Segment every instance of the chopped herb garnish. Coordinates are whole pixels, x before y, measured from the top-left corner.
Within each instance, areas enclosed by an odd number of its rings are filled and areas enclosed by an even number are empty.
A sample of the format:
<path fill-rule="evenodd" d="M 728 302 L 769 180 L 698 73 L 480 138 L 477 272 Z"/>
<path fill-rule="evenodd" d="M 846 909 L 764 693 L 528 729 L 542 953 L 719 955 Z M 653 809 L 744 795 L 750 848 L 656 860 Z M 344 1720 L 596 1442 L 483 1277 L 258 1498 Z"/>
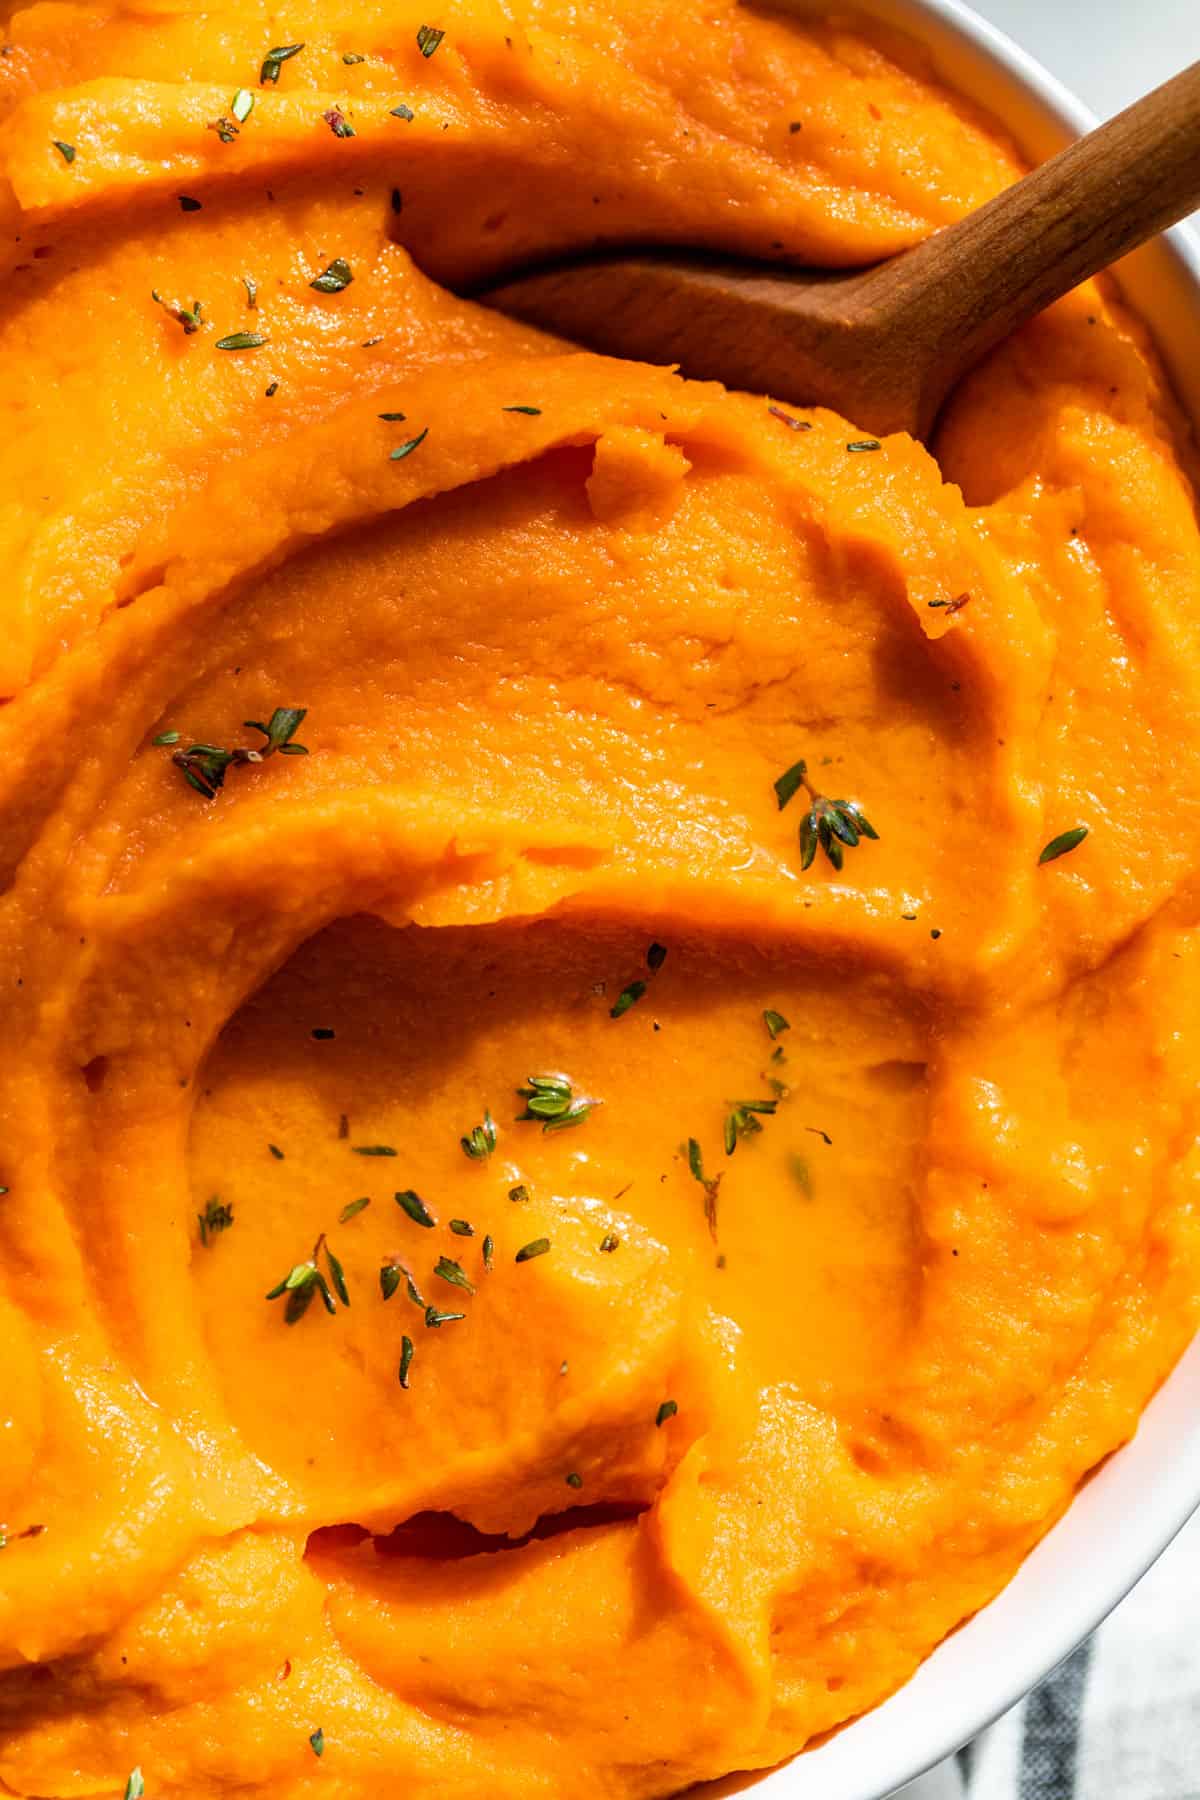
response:
<path fill-rule="evenodd" d="M 1047 843 L 1041 852 L 1038 859 L 1039 865 L 1044 864 L 1072 851 L 1080 845 L 1088 835 L 1089 828 L 1085 825 L 1072 828 L 1060 834 Z"/>
<path fill-rule="evenodd" d="M 353 276 L 349 263 L 342 256 L 331 261 L 324 271 L 310 281 L 309 287 L 319 292 L 330 294 L 341 292 L 353 281 Z"/>
<path fill-rule="evenodd" d="M 416 1223 L 426 1228 L 433 1228 L 437 1222 L 419 1195 L 414 1190 L 406 1190 L 395 1193 L 394 1197 L 396 1202 L 407 1215 Z"/>
<path fill-rule="evenodd" d="M 830 1135 L 822 1128 L 810 1127 L 805 1126 L 804 1129 L 811 1134 L 818 1135 L 822 1139 L 826 1146 L 832 1146 L 833 1141 Z"/>
<path fill-rule="evenodd" d="M 526 1111 L 518 1116 L 520 1121 L 534 1120 L 542 1122 L 544 1132 L 556 1131 L 581 1123 L 595 1107 L 604 1103 L 596 1098 L 575 1094 L 570 1079 L 562 1074 L 528 1075 L 526 1086 L 515 1091 L 526 1103 Z"/>
<path fill-rule="evenodd" d="M 429 58 L 435 53 L 445 36 L 445 30 L 424 25 L 420 25 L 416 35 L 416 41 L 419 49 L 424 57 Z"/>
<path fill-rule="evenodd" d="M 353 1153 L 363 1156 L 378 1157 L 394 1157 L 398 1155 L 397 1150 L 393 1147 L 385 1145 L 364 1145 L 360 1146 L 352 1146 Z"/>
<path fill-rule="evenodd" d="M 847 443 L 846 450 L 852 453 L 877 451 L 881 449 L 881 443 L 877 440 L 860 440 Z"/>
<path fill-rule="evenodd" d="M 276 708 L 267 727 L 255 721 L 245 721 L 246 728 L 261 731 L 268 741 L 260 748 L 235 748 L 231 750 L 208 744 L 194 744 L 185 751 L 177 749 L 172 760 L 183 772 L 190 785 L 208 799 L 214 799 L 232 765 L 258 764 L 277 751 L 286 755 L 307 755 L 306 747 L 291 742 L 292 734 L 306 714 L 303 708 Z"/>
<path fill-rule="evenodd" d="M 268 1149 L 273 1158 L 281 1161 L 285 1159 L 285 1154 L 281 1148 L 273 1143 L 268 1143 Z"/>
<path fill-rule="evenodd" d="M 262 347 L 269 341 L 263 333 L 240 331 L 226 335 L 216 341 L 215 348 L 222 351 L 238 351 Z"/>
<path fill-rule="evenodd" d="M 469 1294 L 475 1294 L 476 1289 L 458 1262 L 444 1256 L 440 1256 L 433 1273 L 450 1284 L 460 1288 Z"/>
<path fill-rule="evenodd" d="M 460 1138 L 460 1144 L 464 1153 L 472 1160 L 486 1160 L 495 1149 L 497 1141 L 497 1129 L 489 1111 L 485 1111 L 483 1123 L 473 1127 L 469 1135 Z"/>
<path fill-rule="evenodd" d="M 406 121 L 412 121 L 415 115 L 412 109 L 405 103 L 401 103 L 389 111 L 391 115 Z"/>
<path fill-rule="evenodd" d="M 800 1188 L 806 1199 L 811 1199 L 813 1195 L 813 1187 L 811 1171 L 806 1158 L 796 1152 L 790 1156 L 788 1166 L 793 1178 Z"/>
<path fill-rule="evenodd" d="M 968 592 L 963 592 L 951 599 L 940 599 L 927 602 L 927 608 L 932 609 L 944 609 L 953 614 L 960 610 L 970 602 L 972 595 Z"/>
<path fill-rule="evenodd" d="M 711 1234 L 715 1240 L 717 1233 L 719 1190 L 723 1176 L 719 1174 L 711 1179 L 705 1177 L 701 1147 L 696 1139 L 688 1138 L 686 1147 L 689 1170 L 696 1181 L 702 1185 L 705 1197 L 704 1204 L 705 1217 Z"/>
<path fill-rule="evenodd" d="M 782 1033 L 790 1028 L 790 1023 L 780 1012 L 768 1008 L 763 1011 L 763 1020 L 772 1041 L 776 1040 Z"/>
<path fill-rule="evenodd" d="M 342 1112 L 339 1116 L 338 1132 L 337 1135 L 340 1141 L 348 1138 L 349 1134 L 349 1116 Z"/>
<path fill-rule="evenodd" d="M 399 1383 L 403 1389 L 408 1389 L 410 1371 L 415 1352 L 413 1341 L 405 1334 L 402 1339 L 399 1369 Z"/>
<path fill-rule="evenodd" d="M 212 1237 L 229 1228 L 233 1222 L 233 1214 L 232 1207 L 220 1201 L 219 1196 L 213 1196 L 207 1203 L 204 1212 L 197 1215 L 200 1241 L 203 1246 L 208 1246 Z"/>
<path fill-rule="evenodd" d="M 265 397 L 271 398 L 277 393 L 280 383 L 276 380 L 267 385 L 264 391 Z"/>
<path fill-rule="evenodd" d="M 639 979 L 632 982 L 623 990 L 610 1010 L 610 1016 L 614 1019 L 620 1018 L 628 1011 L 643 997 L 647 990 L 646 980 Z"/>
<path fill-rule="evenodd" d="M 614 1253 L 619 1246 L 620 1240 L 616 1235 L 610 1232 L 601 1241 L 599 1245 L 599 1250 L 604 1253 Z"/>
<path fill-rule="evenodd" d="M 407 416 L 402 412 L 386 412 L 378 414 L 378 418 L 386 422 L 404 422 Z"/>
<path fill-rule="evenodd" d="M 581 1489 L 583 1485 L 583 1478 L 578 1472 L 572 1472 L 567 1474 L 565 1479 L 567 1485 L 576 1490 Z"/>
<path fill-rule="evenodd" d="M 325 1252 L 333 1286 L 338 1298 L 345 1307 L 349 1307 L 350 1301 L 343 1266 L 340 1261 L 326 1245 Z"/>
<path fill-rule="evenodd" d="M 362 1197 L 346 1204 L 342 1209 L 339 1215 L 339 1223 L 344 1224 L 366 1209 L 370 1204 L 370 1197 Z"/>
<path fill-rule="evenodd" d="M 408 440 L 390 452 L 390 460 L 397 461 L 406 458 L 423 442 L 428 435 L 428 426 L 416 436 Z"/>
<path fill-rule="evenodd" d="M 403 1272 L 400 1266 L 392 1261 L 381 1265 L 379 1276 L 381 1293 L 385 1302 L 391 1298 L 397 1290 L 400 1284 Z"/>
<path fill-rule="evenodd" d="M 144 1781 L 140 1767 L 136 1767 L 130 1774 L 127 1780 L 124 1795 L 124 1800 L 143 1800 L 145 1792 Z"/>
<path fill-rule="evenodd" d="M 668 953 L 667 947 L 656 941 L 651 943 L 647 950 L 646 959 L 647 965 L 652 973 L 657 973 L 665 962 Z"/>
<path fill-rule="evenodd" d="M 350 66 L 362 63 L 367 60 L 363 54 L 354 52 L 345 52 L 342 57 L 343 64 Z"/>
<path fill-rule="evenodd" d="M 194 300 L 191 309 L 164 300 L 157 290 L 151 290 L 151 297 L 170 317 L 181 325 L 185 335 L 192 335 L 200 330 L 204 322 L 202 315 L 202 304 L 200 300 Z"/>
<path fill-rule="evenodd" d="M 202 209 L 202 205 L 200 201 L 191 196 L 183 195 L 179 195 L 178 199 L 181 210 L 188 212 L 195 212 Z"/>
<path fill-rule="evenodd" d="M 482 1259 L 484 1270 L 491 1273 L 494 1263 L 494 1242 L 493 1237 L 489 1234 L 484 1237 L 482 1245 Z"/>
<path fill-rule="evenodd" d="M 449 1221 L 449 1228 L 454 1235 L 471 1238 L 475 1235 L 473 1226 L 465 1219 L 457 1218 Z"/>
<path fill-rule="evenodd" d="M 324 1027 L 317 1027 L 312 1029 L 311 1034 L 314 1040 L 321 1041 L 329 1041 L 335 1039 L 336 1034 L 334 1028 Z"/>
<path fill-rule="evenodd" d="M 307 748 L 293 742 L 294 733 L 306 715 L 306 709 L 280 707 L 273 711 L 267 724 L 252 720 L 243 721 L 246 728 L 258 731 L 266 737 L 267 743 L 260 753 L 263 757 L 275 751 L 288 755 L 308 755 Z"/>
<path fill-rule="evenodd" d="M 69 165 L 73 163 L 77 154 L 76 149 L 73 145 L 57 140 L 53 140 L 54 147 L 59 151 L 65 163 Z"/>
<path fill-rule="evenodd" d="M 373 347 L 384 341 L 383 335 L 379 335 L 362 341 L 360 347 L 366 348 Z"/>
<path fill-rule="evenodd" d="M 529 1188 L 524 1184 L 518 1184 L 509 1189 L 509 1200 L 515 1203 L 527 1203 L 531 1197 Z"/>
<path fill-rule="evenodd" d="M 435 1306 L 429 1305 L 425 1313 L 425 1323 L 427 1328 L 434 1329 L 441 1328 L 445 1323 L 465 1320 L 465 1313 L 442 1311 Z"/>
<path fill-rule="evenodd" d="M 335 137 L 345 139 L 356 136 L 356 131 L 340 108 L 334 107 L 327 110 L 323 115 L 324 120 L 329 126 Z"/>
<path fill-rule="evenodd" d="M 801 867 L 805 871 L 811 866 L 819 846 L 835 869 L 842 870 L 845 847 L 856 847 L 863 837 L 878 841 L 879 835 L 854 801 L 831 800 L 820 794 L 807 777 L 806 763 L 801 759 L 776 780 L 774 786 L 781 811 L 802 785 L 808 793 L 812 803 L 800 826 Z"/>
<path fill-rule="evenodd" d="M 158 734 L 152 741 L 153 746 L 173 746 L 180 741 L 182 734 L 177 729 Z"/>
<path fill-rule="evenodd" d="M 206 128 L 215 132 L 222 143 L 231 143 L 239 136 L 239 127 L 233 120 L 223 115 L 217 119 L 209 122 Z"/>
<path fill-rule="evenodd" d="M 319 1728 L 310 1735 L 309 1741 L 315 1755 L 319 1758 L 323 1755 L 324 1745 L 324 1738 L 323 1729 Z"/>
<path fill-rule="evenodd" d="M 231 112 L 235 121 L 240 124 L 245 122 L 254 107 L 254 96 L 251 90 L 242 88 L 236 91 L 231 101 Z"/>
<path fill-rule="evenodd" d="M 769 1101 L 743 1101 L 732 1103 L 732 1110 L 727 1116 L 724 1128 L 724 1144 L 727 1155 L 732 1155 L 740 1138 L 760 1132 L 762 1127 L 757 1115 L 762 1114 L 774 1115 L 778 1104 L 777 1098 Z"/>
<path fill-rule="evenodd" d="M 660 1404 L 656 1414 L 655 1421 L 656 1427 L 661 1428 L 663 1424 L 678 1413 L 678 1406 L 675 1400 L 666 1400 Z"/>
<path fill-rule="evenodd" d="M 514 1258 L 516 1263 L 522 1263 L 536 1258 L 548 1253 L 551 1247 L 549 1238 L 543 1237 L 534 1240 L 520 1248 Z"/>
<path fill-rule="evenodd" d="M 769 414 L 782 422 L 792 430 L 798 432 L 812 430 L 811 422 L 799 419 L 785 411 L 776 405 L 772 404 L 767 409 Z"/>
<path fill-rule="evenodd" d="M 247 307 L 254 310 L 257 306 L 257 284 L 253 277 L 242 277 L 247 296 Z"/>
<path fill-rule="evenodd" d="M 271 1300 L 287 1295 L 285 1310 L 285 1321 L 289 1326 L 297 1323 L 307 1311 L 314 1296 L 319 1294 L 328 1313 L 336 1314 L 336 1304 L 328 1283 L 318 1266 L 318 1259 L 325 1246 L 323 1234 L 317 1241 L 310 1259 L 294 1266 L 284 1278 L 266 1294 L 266 1299 Z M 330 1267 L 344 1304 L 350 1303 L 344 1295 L 345 1283 L 340 1264 L 329 1256 Z"/>
<path fill-rule="evenodd" d="M 516 413 L 531 416 L 540 416 L 542 409 L 536 407 L 524 405 L 512 405 L 503 407 L 502 410 L 509 413 Z"/>
<path fill-rule="evenodd" d="M 260 72 L 260 86 L 268 83 L 277 84 L 282 63 L 296 56 L 306 47 L 302 42 L 290 45 L 276 47 L 268 51 L 263 61 Z"/>

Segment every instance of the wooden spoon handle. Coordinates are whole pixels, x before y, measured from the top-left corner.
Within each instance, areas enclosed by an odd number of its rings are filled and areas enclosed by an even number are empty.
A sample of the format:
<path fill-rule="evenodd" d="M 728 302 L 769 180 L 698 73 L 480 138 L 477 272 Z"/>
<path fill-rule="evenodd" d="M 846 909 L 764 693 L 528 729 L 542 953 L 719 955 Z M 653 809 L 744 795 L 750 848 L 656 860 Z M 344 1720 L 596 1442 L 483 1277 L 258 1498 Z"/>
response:
<path fill-rule="evenodd" d="M 1200 63 L 1196 63 L 1068 148 L 971 215 L 857 281 L 858 302 L 873 301 L 886 316 L 897 356 L 919 359 L 929 372 L 929 389 L 922 397 L 923 429 L 958 376 L 1018 325 L 1200 205 Z"/>

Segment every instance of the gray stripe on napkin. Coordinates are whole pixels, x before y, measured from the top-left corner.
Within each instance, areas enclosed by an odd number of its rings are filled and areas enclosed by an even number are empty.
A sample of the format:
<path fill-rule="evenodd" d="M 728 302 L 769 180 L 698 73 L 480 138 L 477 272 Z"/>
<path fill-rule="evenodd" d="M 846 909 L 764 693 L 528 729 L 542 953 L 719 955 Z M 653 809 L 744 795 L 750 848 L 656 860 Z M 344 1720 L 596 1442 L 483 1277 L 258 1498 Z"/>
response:
<path fill-rule="evenodd" d="M 1074 1800 L 1081 1716 L 1092 1647 L 1090 1642 L 1083 1645 L 1031 1694 L 1026 1708 L 1018 1800 Z"/>

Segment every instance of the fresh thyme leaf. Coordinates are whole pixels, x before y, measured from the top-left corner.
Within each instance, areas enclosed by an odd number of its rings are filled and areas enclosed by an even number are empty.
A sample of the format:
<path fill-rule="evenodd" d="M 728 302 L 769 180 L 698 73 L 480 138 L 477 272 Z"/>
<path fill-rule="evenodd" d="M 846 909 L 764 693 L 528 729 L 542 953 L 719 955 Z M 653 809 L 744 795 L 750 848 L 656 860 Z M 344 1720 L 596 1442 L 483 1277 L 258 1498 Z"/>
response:
<path fill-rule="evenodd" d="M 240 331 L 226 335 L 216 341 L 215 348 L 222 351 L 237 351 L 262 347 L 269 341 L 263 333 Z"/>
<path fill-rule="evenodd" d="M 396 1263 L 385 1263 L 380 1267 L 379 1278 L 381 1291 L 384 1302 L 388 1300 L 396 1293 L 402 1278 L 402 1270 Z"/>
<path fill-rule="evenodd" d="M 774 781 L 774 787 L 777 797 L 779 810 L 783 810 L 797 791 L 805 782 L 807 766 L 803 759 L 793 765 Z"/>
<path fill-rule="evenodd" d="M 516 413 L 531 416 L 540 416 L 542 409 L 536 407 L 524 405 L 512 405 L 503 407 L 502 410 L 509 413 Z"/>
<path fill-rule="evenodd" d="M 812 430 L 811 422 L 798 419 L 772 403 L 767 409 L 769 414 L 782 422 L 792 430 L 798 432 Z"/>
<path fill-rule="evenodd" d="M 846 450 L 852 453 L 877 451 L 881 449 L 881 443 L 877 440 L 860 440 L 847 443 Z"/>
<path fill-rule="evenodd" d="M 412 1304 L 422 1309 L 426 1308 L 426 1303 L 418 1288 L 412 1275 L 405 1265 L 401 1264 L 401 1269 L 404 1275 L 407 1295 Z"/>
<path fill-rule="evenodd" d="M 412 109 L 405 103 L 401 103 L 390 110 L 390 115 L 406 121 L 412 121 L 415 115 Z"/>
<path fill-rule="evenodd" d="M 1085 825 L 1068 829 L 1051 840 L 1042 850 L 1038 859 L 1039 865 L 1044 864 L 1072 851 L 1080 845 L 1088 835 L 1090 828 Z"/>
<path fill-rule="evenodd" d="M 343 291 L 353 280 L 353 275 L 349 264 L 345 258 L 338 257 L 329 263 L 325 270 L 309 282 L 310 288 L 322 293 L 331 294 Z"/>
<path fill-rule="evenodd" d="M 416 35 L 416 41 L 419 49 L 424 57 L 429 58 L 435 53 L 445 36 L 445 30 L 424 25 L 420 25 Z"/>
<path fill-rule="evenodd" d="M 711 1179 L 705 1177 L 701 1147 L 696 1139 L 689 1138 L 686 1145 L 688 1165 L 693 1178 L 704 1188 L 704 1211 L 711 1235 L 715 1240 L 717 1233 L 719 1191 L 723 1175 L 719 1174 Z"/>
<path fill-rule="evenodd" d="M 543 1237 L 534 1240 L 520 1248 L 513 1259 L 519 1264 L 547 1254 L 551 1247 L 549 1238 Z"/>
<path fill-rule="evenodd" d="M 649 945 L 646 955 L 647 966 L 652 973 L 657 973 L 665 962 L 668 953 L 667 947 L 656 941 Z"/>
<path fill-rule="evenodd" d="M 254 107 L 254 96 L 251 90 L 243 88 L 236 91 L 231 102 L 231 112 L 235 121 L 240 124 L 245 122 Z"/>
<path fill-rule="evenodd" d="M 803 1128 L 808 1132 L 820 1136 L 826 1146 L 832 1146 L 833 1142 L 832 1138 L 823 1128 L 807 1127 Z"/>
<path fill-rule="evenodd" d="M 197 1215 L 199 1227 L 200 1244 L 207 1247 L 212 1237 L 229 1228 L 233 1222 L 233 1214 L 232 1207 L 220 1201 L 219 1196 L 213 1196 L 207 1203 L 204 1212 Z"/>
<path fill-rule="evenodd" d="M 465 1320 L 465 1313 L 443 1311 L 432 1305 L 426 1308 L 425 1317 L 426 1328 L 434 1329 L 441 1328 L 445 1323 Z"/>
<path fill-rule="evenodd" d="M 152 740 L 153 746 L 173 746 L 180 741 L 182 734 L 176 730 L 162 732 Z"/>
<path fill-rule="evenodd" d="M 135 1767 L 128 1777 L 124 1794 L 124 1800 L 143 1800 L 145 1792 L 144 1781 L 140 1767 Z"/>
<path fill-rule="evenodd" d="M 491 1272 L 494 1265 L 494 1240 L 490 1234 L 484 1237 L 482 1245 L 482 1260 L 485 1271 Z"/>
<path fill-rule="evenodd" d="M 580 1124 L 601 1101 L 592 1097 L 575 1094 L 570 1078 L 560 1074 L 527 1076 L 527 1086 L 517 1089 L 517 1095 L 526 1101 L 526 1110 L 518 1117 L 519 1121 L 534 1120 L 541 1122 L 544 1132 L 556 1131 Z"/>
<path fill-rule="evenodd" d="M 325 1253 L 332 1283 L 334 1290 L 343 1306 L 349 1307 L 350 1301 L 343 1266 L 340 1261 L 326 1243 Z"/>
<path fill-rule="evenodd" d="M 353 1153 L 363 1156 L 378 1157 L 394 1157 L 399 1154 L 395 1148 L 385 1145 L 364 1145 L 362 1146 L 352 1146 Z"/>
<path fill-rule="evenodd" d="M 315 1755 L 319 1758 L 323 1755 L 324 1747 L 324 1736 L 322 1727 L 318 1729 L 310 1735 L 309 1741 Z"/>
<path fill-rule="evenodd" d="M 570 1472 L 565 1478 L 567 1485 L 576 1490 L 581 1489 L 583 1485 L 583 1478 L 578 1472 Z"/>
<path fill-rule="evenodd" d="M 343 64 L 350 66 L 363 63 L 367 60 L 363 54 L 354 52 L 345 52 L 342 57 Z"/>
<path fill-rule="evenodd" d="M 257 283 L 253 277 L 242 277 L 243 282 L 247 295 L 247 308 L 256 310 L 257 304 Z"/>
<path fill-rule="evenodd" d="M 618 1019 L 631 1009 L 647 992 L 647 981 L 639 979 L 632 982 L 623 990 L 610 1010 L 610 1017 Z"/>
<path fill-rule="evenodd" d="M 485 1111 L 483 1123 L 473 1127 L 469 1135 L 460 1138 L 460 1144 L 464 1154 L 473 1160 L 486 1160 L 495 1149 L 497 1141 L 497 1129 L 489 1111 Z"/>
<path fill-rule="evenodd" d="M 768 1008 L 763 1011 L 763 1020 L 772 1041 L 776 1040 L 782 1033 L 790 1028 L 790 1022 L 778 1011 Z"/>
<path fill-rule="evenodd" d="M 323 117 L 336 138 L 347 139 L 356 136 L 356 130 L 339 107 L 333 107 L 324 112 Z"/>
<path fill-rule="evenodd" d="M 395 1201 L 414 1222 L 426 1228 L 433 1228 L 437 1222 L 419 1195 L 414 1190 L 404 1190 L 394 1194 Z"/>
<path fill-rule="evenodd" d="M 185 212 L 196 212 L 202 209 L 202 203 L 198 200 L 191 196 L 185 195 L 179 195 L 178 199 L 181 210 Z"/>
<path fill-rule="evenodd" d="M 811 1171 L 807 1159 L 795 1151 L 789 1159 L 789 1170 L 800 1189 L 806 1199 L 811 1199 L 813 1195 L 813 1187 Z"/>
<path fill-rule="evenodd" d="M 469 1238 L 474 1236 L 474 1227 L 465 1219 L 456 1218 L 449 1221 L 449 1228 L 453 1234 Z"/>
<path fill-rule="evenodd" d="M 199 331 L 204 322 L 202 315 L 202 303 L 198 300 L 194 300 L 191 309 L 178 305 L 173 305 L 167 301 L 155 290 L 151 290 L 152 299 L 163 308 L 168 315 L 182 326 L 185 335 L 191 335 Z"/>
<path fill-rule="evenodd" d="M 378 418 L 386 422 L 405 422 L 406 415 L 402 412 L 387 412 L 378 414 Z"/>
<path fill-rule="evenodd" d="M 390 452 L 390 460 L 399 461 L 410 455 L 425 439 L 428 435 L 428 426 L 416 436 L 408 440 Z"/>
<path fill-rule="evenodd" d="M 515 1203 L 526 1203 L 531 1199 L 529 1188 L 524 1184 L 518 1184 L 509 1189 L 509 1200 Z"/>
<path fill-rule="evenodd" d="M 928 609 L 944 609 L 952 614 L 957 612 L 970 603 L 971 597 L 970 591 L 965 591 L 950 599 L 940 599 L 926 602 Z"/>
<path fill-rule="evenodd" d="M 678 1413 L 678 1406 L 676 1401 L 670 1399 L 661 1403 L 657 1411 L 655 1419 L 656 1427 L 661 1428 L 667 1421 Z"/>
<path fill-rule="evenodd" d="M 450 1284 L 460 1288 L 469 1294 L 474 1295 L 476 1290 L 459 1263 L 451 1258 L 440 1256 L 433 1273 Z"/>
<path fill-rule="evenodd" d="M 275 47 L 268 51 L 263 61 L 260 73 L 260 86 L 268 83 L 277 84 L 282 63 L 296 56 L 306 47 L 302 42 L 290 45 Z"/>
<path fill-rule="evenodd" d="M 65 163 L 69 165 L 74 162 L 77 152 L 73 145 L 57 140 L 53 140 L 54 147 L 59 151 Z"/>
<path fill-rule="evenodd" d="M 404 1334 L 401 1344 L 401 1354 L 399 1368 L 399 1384 L 404 1390 L 409 1388 L 409 1375 L 415 1352 L 415 1347 L 411 1338 Z"/>
<path fill-rule="evenodd" d="M 268 384 L 264 391 L 265 397 L 273 397 L 278 390 L 280 383 L 276 380 Z"/>
<path fill-rule="evenodd" d="M 724 1131 L 725 1154 L 732 1155 L 740 1138 L 760 1132 L 762 1127 L 756 1114 L 774 1114 L 779 1099 L 767 1101 L 744 1101 L 731 1103 L 733 1110 L 726 1116 Z"/>
<path fill-rule="evenodd" d="M 229 143 L 235 141 L 239 134 L 239 127 L 233 120 L 223 115 L 217 119 L 209 122 L 206 128 L 215 131 L 222 143 Z"/>
<path fill-rule="evenodd" d="M 289 1273 L 267 1293 L 266 1298 L 272 1300 L 286 1295 L 285 1322 L 293 1326 L 303 1317 L 315 1296 L 319 1295 L 327 1311 L 332 1314 L 336 1312 L 336 1304 L 325 1278 L 317 1266 L 317 1258 L 324 1246 L 323 1237 L 318 1240 L 312 1256 L 304 1262 L 293 1266 Z"/>
<path fill-rule="evenodd" d="M 601 1241 L 599 1245 L 599 1251 L 606 1253 L 614 1253 L 619 1246 L 620 1240 L 616 1235 L 610 1232 Z"/>

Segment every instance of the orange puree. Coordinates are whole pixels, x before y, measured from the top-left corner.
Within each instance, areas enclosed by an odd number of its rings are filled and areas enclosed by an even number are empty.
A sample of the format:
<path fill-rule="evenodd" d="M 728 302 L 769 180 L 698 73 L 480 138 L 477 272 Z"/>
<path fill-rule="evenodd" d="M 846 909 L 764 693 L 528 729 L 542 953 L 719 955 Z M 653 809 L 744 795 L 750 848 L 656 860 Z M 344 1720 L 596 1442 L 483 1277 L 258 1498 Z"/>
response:
<path fill-rule="evenodd" d="M 454 297 L 519 258 L 602 240 L 677 240 L 802 261 L 858 264 L 899 249 L 998 190 L 1018 169 L 1000 134 L 934 85 L 913 46 L 725 0 L 314 0 L 295 6 L 41 3 L 0 9 L 2 694 L 0 713 L 0 1790 L 25 1797 L 166 1797 L 652 1800 L 732 1769 L 765 1766 L 877 1702 L 1006 1581 L 1094 1464 L 1123 1440 L 1197 1324 L 1197 1067 L 1200 1062 L 1200 536 L 1173 409 L 1136 327 L 1089 289 L 1002 348 L 956 395 L 933 447 L 577 352 Z"/>

